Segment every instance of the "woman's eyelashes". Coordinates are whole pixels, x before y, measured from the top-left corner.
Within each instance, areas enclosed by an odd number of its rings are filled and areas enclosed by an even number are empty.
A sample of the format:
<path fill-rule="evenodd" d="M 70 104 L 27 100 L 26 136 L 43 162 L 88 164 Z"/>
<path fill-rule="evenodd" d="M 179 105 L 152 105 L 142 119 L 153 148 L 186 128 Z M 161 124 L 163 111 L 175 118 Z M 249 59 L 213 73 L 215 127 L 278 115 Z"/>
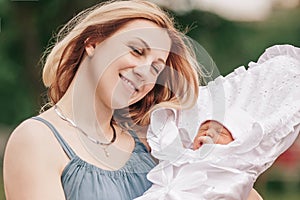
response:
<path fill-rule="evenodd" d="M 140 56 L 144 55 L 144 49 L 136 47 L 132 45 L 129 45 L 129 49 L 130 48 L 133 55 Z"/>
<path fill-rule="evenodd" d="M 155 66 L 157 65 L 151 64 L 151 66 L 154 70 L 156 73 L 157 74 L 160 72 L 159 67 Z"/>
<path fill-rule="evenodd" d="M 162 64 L 160 64 L 152 63 L 151 66 L 155 72 L 157 74 L 158 74 L 164 69 L 164 65 Z"/>

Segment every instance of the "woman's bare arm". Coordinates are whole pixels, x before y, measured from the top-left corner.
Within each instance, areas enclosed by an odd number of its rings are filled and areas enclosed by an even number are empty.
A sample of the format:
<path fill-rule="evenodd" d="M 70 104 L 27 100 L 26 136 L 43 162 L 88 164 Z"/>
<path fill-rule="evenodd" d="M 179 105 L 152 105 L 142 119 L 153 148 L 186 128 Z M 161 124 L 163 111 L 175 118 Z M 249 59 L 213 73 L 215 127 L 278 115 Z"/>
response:
<path fill-rule="evenodd" d="M 27 120 L 20 125 L 12 134 L 7 144 L 4 160 L 4 177 L 5 191 L 7 200 L 39 200 L 41 199 L 46 200 L 50 199 L 63 200 L 65 199 L 60 179 L 62 167 L 62 150 L 58 148 L 58 144 L 53 137 L 52 133 L 48 130 L 44 126 L 33 120 Z"/>
<path fill-rule="evenodd" d="M 263 199 L 255 189 L 252 189 L 250 192 L 247 200 L 263 200 Z"/>

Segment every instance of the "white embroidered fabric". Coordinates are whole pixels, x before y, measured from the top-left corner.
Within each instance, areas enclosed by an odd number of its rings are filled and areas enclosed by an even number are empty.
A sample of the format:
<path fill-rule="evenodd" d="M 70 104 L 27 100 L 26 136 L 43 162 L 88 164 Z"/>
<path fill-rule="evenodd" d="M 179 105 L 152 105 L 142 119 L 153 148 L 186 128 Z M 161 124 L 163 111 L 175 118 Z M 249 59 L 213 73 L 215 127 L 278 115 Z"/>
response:
<path fill-rule="evenodd" d="M 270 167 L 277 157 L 293 144 L 300 131 L 300 49 L 289 45 L 278 45 L 270 48 L 260 57 L 257 63 L 250 62 L 248 70 L 241 66 L 225 77 L 220 76 L 206 86 L 201 86 L 197 103 L 192 109 L 178 111 L 168 108 L 160 108 L 152 113 L 147 137 L 153 156 L 159 159 L 159 164 L 146 176 L 153 183 L 152 187 L 136 200 L 180 200 L 184 199 L 193 200 L 204 200 L 224 199 L 241 200 L 246 199 L 255 181 L 260 174 Z M 214 144 L 205 144 L 195 151 L 190 148 L 199 126 L 207 120 L 216 120 L 223 124 L 232 134 L 234 141 L 226 145 Z"/>

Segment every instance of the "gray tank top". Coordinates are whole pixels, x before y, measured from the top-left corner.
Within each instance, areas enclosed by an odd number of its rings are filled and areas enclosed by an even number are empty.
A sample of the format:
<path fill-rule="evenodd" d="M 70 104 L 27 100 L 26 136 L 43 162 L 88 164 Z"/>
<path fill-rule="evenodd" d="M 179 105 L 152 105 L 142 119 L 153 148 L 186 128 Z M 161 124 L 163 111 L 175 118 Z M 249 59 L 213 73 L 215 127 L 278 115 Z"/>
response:
<path fill-rule="evenodd" d="M 135 141 L 135 146 L 131 156 L 124 166 L 118 170 L 114 171 L 110 171 L 99 168 L 79 158 L 61 136 L 55 128 L 54 126 L 44 119 L 39 117 L 33 117 L 33 119 L 40 121 L 47 125 L 52 131 L 65 152 L 70 159 L 69 163 L 67 164 L 62 173 L 61 178 L 62 185 L 65 194 L 66 200 L 131 200 L 141 195 L 151 186 L 151 182 L 148 181 L 146 177 L 147 173 L 156 165 L 150 154 L 142 142 L 141 142 L 133 131 L 130 132 Z"/>

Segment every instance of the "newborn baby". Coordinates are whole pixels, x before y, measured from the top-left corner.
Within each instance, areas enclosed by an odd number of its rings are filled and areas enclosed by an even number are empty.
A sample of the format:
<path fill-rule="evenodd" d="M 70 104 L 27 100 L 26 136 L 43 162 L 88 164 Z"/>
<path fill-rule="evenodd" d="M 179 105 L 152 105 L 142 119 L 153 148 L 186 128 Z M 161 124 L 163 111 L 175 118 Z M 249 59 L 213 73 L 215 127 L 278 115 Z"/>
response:
<path fill-rule="evenodd" d="M 193 149 L 196 150 L 200 148 L 203 144 L 213 144 L 211 143 L 220 144 L 227 144 L 233 141 L 234 140 L 230 132 L 220 123 L 216 121 L 212 120 L 208 120 L 201 125 L 198 131 L 198 134 L 195 136 L 193 144 Z"/>
<path fill-rule="evenodd" d="M 300 129 L 300 49 L 289 45 L 279 45 L 268 49 L 259 59 L 257 63 L 251 62 L 247 70 L 243 67 L 238 68 L 233 72 L 225 77 L 220 76 L 206 86 L 199 87 L 198 101 L 194 107 L 188 110 L 178 110 L 170 108 L 159 108 L 151 113 L 151 121 L 147 135 L 147 140 L 151 148 L 151 154 L 159 160 L 159 164 L 148 173 L 147 177 L 153 184 L 138 200 L 175 200 L 179 199 L 200 200 L 217 199 L 246 200 L 258 176 L 270 167 L 280 154 L 292 145 L 299 133 Z"/>

